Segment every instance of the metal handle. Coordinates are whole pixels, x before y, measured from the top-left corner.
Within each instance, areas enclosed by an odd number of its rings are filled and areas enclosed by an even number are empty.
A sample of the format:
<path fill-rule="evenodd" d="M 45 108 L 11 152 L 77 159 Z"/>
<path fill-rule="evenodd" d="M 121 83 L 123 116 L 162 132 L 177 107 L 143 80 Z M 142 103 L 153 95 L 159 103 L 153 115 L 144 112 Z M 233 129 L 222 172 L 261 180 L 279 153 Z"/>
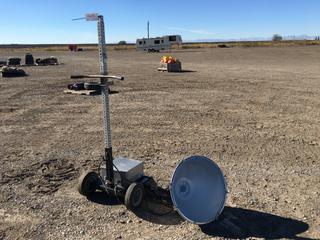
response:
<path fill-rule="evenodd" d="M 124 79 L 124 77 L 122 76 L 112 76 L 108 75 L 107 78 L 109 78 L 123 81 Z"/>
<path fill-rule="evenodd" d="M 71 79 L 80 79 L 84 78 L 84 75 L 73 75 L 72 74 Z"/>

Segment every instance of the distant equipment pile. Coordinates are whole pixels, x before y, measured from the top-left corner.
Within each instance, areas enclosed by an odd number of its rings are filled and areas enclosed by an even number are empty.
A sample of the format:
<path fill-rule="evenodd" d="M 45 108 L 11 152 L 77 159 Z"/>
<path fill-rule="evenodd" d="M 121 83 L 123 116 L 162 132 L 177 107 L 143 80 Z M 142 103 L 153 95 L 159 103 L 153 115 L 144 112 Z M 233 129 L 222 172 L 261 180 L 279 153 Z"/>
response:
<path fill-rule="evenodd" d="M 37 58 L 35 61 L 33 56 L 30 52 L 25 54 L 25 60 L 23 65 L 21 59 L 23 58 L 15 57 L 11 57 L 7 59 L 0 59 L 0 67 L 2 67 L 0 70 L 2 77 L 21 77 L 28 76 L 25 70 L 24 70 L 19 67 L 36 66 L 37 66 L 59 65 L 59 62 L 57 58 L 53 56 L 45 58 Z"/>

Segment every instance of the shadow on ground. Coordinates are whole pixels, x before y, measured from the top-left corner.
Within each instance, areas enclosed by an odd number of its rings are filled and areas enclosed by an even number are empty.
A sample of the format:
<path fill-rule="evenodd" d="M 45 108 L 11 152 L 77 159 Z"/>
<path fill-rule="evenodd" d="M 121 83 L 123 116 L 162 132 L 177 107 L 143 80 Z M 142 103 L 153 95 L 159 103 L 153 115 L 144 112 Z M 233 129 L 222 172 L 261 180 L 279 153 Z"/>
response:
<path fill-rule="evenodd" d="M 194 73 L 198 71 L 190 70 L 183 70 L 182 68 L 182 70 L 174 72 L 168 72 L 166 70 L 161 72 L 166 72 L 169 74 L 174 74 L 189 73 Z"/>
<path fill-rule="evenodd" d="M 179 72 L 177 73 L 193 73 L 198 71 L 190 70 L 182 70 Z"/>
<path fill-rule="evenodd" d="M 119 205 L 121 204 L 118 200 L 117 198 L 108 196 L 105 192 L 97 191 L 91 195 L 87 197 L 88 200 L 95 203 L 103 205 L 111 205 L 109 206 Z"/>
<path fill-rule="evenodd" d="M 118 91 L 110 90 L 109 93 L 110 95 L 117 94 L 120 92 Z"/>
<path fill-rule="evenodd" d="M 176 50 L 164 51 L 160 52 L 163 53 L 168 54 L 175 53 L 191 53 L 189 52 L 194 53 L 203 53 L 206 51 L 204 50 L 198 50 L 194 48 L 195 49 L 180 49 Z"/>
<path fill-rule="evenodd" d="M 172 207 L 168 207 L 160 203 L 157 203 L 153 201 L 147 200 L 145 200 L 140 208 L 136 211 L 135 210 L 135 215 L 140 218 L 153 223 L 163 225 L 178 225 L 182 223 L 184 221 L 176 211 L 175 210 L 174 212 Z"/>
<path fill-rule="evenodd" d="M 109 93 L 108 91 L 109 95 L 119 94 L 118 93 L 120 92 L 118 91 L 110 90 L 109 88 Z M 93 95 L 101 95 L 101 91 L 97 91 L 94 93 L 91 94 Z"/>
<path fill-rule="evenodd" d="M 232 239 L 240 239 L 253 237 L 257 238 L 272 239 L 288 238 L 289 239 L 308 239 L 306 238 L 298 237 L 297 235 L 308 230 L 309 226 L 305 223 L 297 220 L 282 217 L 271 214 L 246 209 L 238 208 L 226 207 L 219 218 L 219 220 L 205 225 L 201 225 L 200 228 L 205 234 L 216 237 L 222 237 Z"/>
<path fill-rule="evenodd" d="M 202 232 L 210 236 L 227 238 L 230 239 L 241 239 L 253 237 L 253 238 L 276 239 L 286 238 L 289 239 L 309 239 L 296 236 L 308 230 L 309 225 L 304 222 L 271 214 L 246 209 L 238 208 L 226 207 L 217 221 L 204 225 L 199 225 Z M 185 221 L 180 217 L 178 213 L 171 208 L 160 203 L 148 200 L 145 200 L 139 209 L 134 212 L 136 216 L 150 222 L 162 225 L 177 225 Z M 109 197 L 105 192 L 96 192 L 87 199 L 95 203 L 105 205 L 117 205 L 122 204 L 119 200 L 113 197 Z"/>
<path fill-rule="evenodd" d="M 166 206 L 160 203 L 157 203 L 153 201 L 146 199 L 138 209 L 133 213 L 138 217 L 147 221 L 158 224 L 163 225 L 177 225 L 184 221 L 178 214 L 178 213 L 172 210 L 172 208 Z M 90 201 L 97 204 L 114 206 L 115 205 L 119 205 L 123 204 L 120 200 L 114 197 L 110 197 L 104 192 L 97 191 L 87 198 Z"/>

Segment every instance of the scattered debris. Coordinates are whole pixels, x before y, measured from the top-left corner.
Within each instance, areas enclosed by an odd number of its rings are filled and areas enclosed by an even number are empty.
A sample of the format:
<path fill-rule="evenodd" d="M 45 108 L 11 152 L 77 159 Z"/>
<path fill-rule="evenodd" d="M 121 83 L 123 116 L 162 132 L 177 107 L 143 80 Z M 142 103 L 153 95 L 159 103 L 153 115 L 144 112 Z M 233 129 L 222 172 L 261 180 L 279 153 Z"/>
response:
<path fill-rule="evenodd" d="M 13 57 L 6 59 L 0 59 L 0 67 L 5 66 L 39 66 L 56 65 L 60 65 L 57 58 L 53 56 L 46 58 L 43 59 L 39 58 L 35 61 L 33 55 L 29 53 L 26 53 L 25 56 L 25 65 L 22 65 L 21 62 L 21 58 Z"/>
<path fill-rule="evenodd" d="M 85 83 L 83 82 L 81 83 L 76 83 L 70 84 L 66 87 L 68 87 L 68 90 L 64 90 L 64 93 L 72 94 L 85 95 L 97 95 L 101 93 L 100 86 L 100 84 L 93 82 L 89 83 Z"/>
<path fill-rule="evenodd" d="M 7 65 L 7 60 L 5 59 L 0 59 L 0 67 Z"/>
<path fill-rule="evenodd" d="M 319 142 L 313 141 L 311 141 L 309 144 L 309 145 L 314 146 L 320 145 L 317 143 Z"/>
<path fill-rule="evenodd" d="M 41 58 L 36 59 L 36 63 L 39 65 L 43 66 L 50 65 L 59 65 L 58 59 L 56 57 L 52 56 L 48 58 L 40 59 Z"/>
<path fill-rule="evenodd" d="M 68 90 L 64 90 L 64 93 L 72 93 L 82 95 L 97 95 L 101 94 L 101 87 L 100 83 L 96 82 L 84 82 L 80 83 L 76 83 L 70 84 L 67 86 Z M 124 80 L 124 78 L 122 77 L 107 75 L 72 75 L 71 78 L 72 79 L 94 78 L 108 78 L 120 80 Z M 107 83 L 109 87 L 115 83 L 113 81 L 108 81 Z M 108 93 L 110 94 L 115 93 L 110 90 L 110 88 L 108 88 Z"/>
<path fill-rule="evenodd" d="M 15 65 L 13 66 L 17 65 L 21 65 L 21 58 L 8 58 L 8 64 L 7 65 L 12 66 Z"/>
<path fill-rule="evenodd" d="M 78 50 L 78 46 L 74 44 L 70 44 L 68 47 L 69 51 L 77 51 Z"/>
<path fill-rule="evenodd" d="M 74 84 L 70 84 L 66 87 L 70 90 L 78 91 L 82 90 L 85 90 L 84 85 L 84 83 L 72 83 Z"/>
<path fill-rule="evenodd" d="M 86 95 L 97 95 L 101 94 L 101 91 L 93 90 L 73 90 L 67 89 L 69 90 L 64 90 L 64 93 L 71 94 Z"/>
<path fill-rule="evenodd" d="M 5 66 L 1 68 L 2 77 L 20 77 L 27 76 L 27 75 L 23 69 L 11 67 Z"/>
<path fill-rule="evenodd" d="M 225 44 L 218 44 L 218 46 L 216 47 L 221 48 L 228 48 L 230 47 Z"/>

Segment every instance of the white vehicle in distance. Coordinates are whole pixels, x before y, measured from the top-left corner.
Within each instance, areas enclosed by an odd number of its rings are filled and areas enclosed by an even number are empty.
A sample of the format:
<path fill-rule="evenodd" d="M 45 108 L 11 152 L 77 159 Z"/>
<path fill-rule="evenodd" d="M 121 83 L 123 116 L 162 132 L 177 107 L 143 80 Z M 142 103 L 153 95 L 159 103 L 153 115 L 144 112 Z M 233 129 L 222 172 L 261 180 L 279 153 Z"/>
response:
<path fill-rule="evenodd" d="M 138 50 L 152 52 L 158 52 L 161 50 L 167 50 L 171 49 L 173 45 L 178 45 L 179 47 L 182 43 L 182 39 L 180 35 L 167 35 L 167 36 L 152 38 L 147 38 L 137 39 L 136 44 L 137 51 Z"/>

